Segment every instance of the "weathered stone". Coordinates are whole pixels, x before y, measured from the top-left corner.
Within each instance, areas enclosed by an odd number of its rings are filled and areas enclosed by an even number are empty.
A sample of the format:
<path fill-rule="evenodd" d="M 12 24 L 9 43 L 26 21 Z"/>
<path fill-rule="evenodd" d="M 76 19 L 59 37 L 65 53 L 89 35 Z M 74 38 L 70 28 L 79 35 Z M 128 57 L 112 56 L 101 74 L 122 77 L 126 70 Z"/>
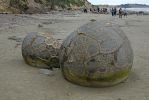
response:
<path fill-rule="evenodd" d="M 59 61 L 58 54 L 60 46 L 59 42 L 55 39 L 49 34 L 45 33 L 29 33 L 24 39 L 22 45 L 22 54 L 24 59 L 26 63 L 32 66 L 43 68 L 54 68 L 52 67 L 58 68 L 59 66 Z"/>
<path fill-rule="evenodd" d="M 127 78 L 132 66 L 133 62 L 133 52 L 130 43 L 128 39 L 124 33 L 119 27 L 114 24 L 105 22 L 100 22 L 94 21 L 96 22 L 91 22 L 81 27 L 76 31 L 69 35 L 65 41 L 63 43 L 60 50 L 61 50 L 60 57 L 60 61 L 62 72 L 65 78 L 69 81 L 80 85 L 87 86 L 99 87 L 110 86 L 117 84 L 124 81 Z"/>

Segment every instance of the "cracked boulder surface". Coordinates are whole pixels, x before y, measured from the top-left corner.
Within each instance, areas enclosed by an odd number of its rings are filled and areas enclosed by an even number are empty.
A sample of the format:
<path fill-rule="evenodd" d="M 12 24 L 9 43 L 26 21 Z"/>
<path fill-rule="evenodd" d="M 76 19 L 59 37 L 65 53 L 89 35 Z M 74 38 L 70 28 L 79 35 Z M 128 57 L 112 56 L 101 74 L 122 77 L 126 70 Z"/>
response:
<path fill-rule="evenodd" d="M 26 63 L 32 66 L 42 68 L 46 68 L 50 69 L 55 68 L 59 68 L 59 61 L 58 54 L 60 46 L 60 43 L 55 39 L 48 33 L 38 33 L 34 32 L 36 33 L 29 33 L 24 39 L 22 45 L 22 55 Z"/>
<path fill-rule="evenodd" d="M 127 37 L 121 29 L 116 25 L 110 22 L 102 22 L 94 21 L 96 22 L 91 22 L 81 27 L 69 35 L 66 39 L 61 46 L 60 61 L 62 72 L 65 79 L 73 83 L 84 86 L 99 87 L 112 86 L 122 82 L 127 79 L 133 63 L 133 52 L 129 41 Z"/>

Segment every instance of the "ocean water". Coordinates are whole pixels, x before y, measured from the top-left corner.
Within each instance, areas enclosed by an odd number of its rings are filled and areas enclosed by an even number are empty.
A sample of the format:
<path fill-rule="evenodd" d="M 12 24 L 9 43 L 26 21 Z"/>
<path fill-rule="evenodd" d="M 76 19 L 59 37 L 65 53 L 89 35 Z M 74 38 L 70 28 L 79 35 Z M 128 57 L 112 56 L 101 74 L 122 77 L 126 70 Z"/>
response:
<path fill-rule="evenodd" d="M 149 8 L 126 8 L 126 10 L 131 11 L 140 11 L 149 12 Z"/>

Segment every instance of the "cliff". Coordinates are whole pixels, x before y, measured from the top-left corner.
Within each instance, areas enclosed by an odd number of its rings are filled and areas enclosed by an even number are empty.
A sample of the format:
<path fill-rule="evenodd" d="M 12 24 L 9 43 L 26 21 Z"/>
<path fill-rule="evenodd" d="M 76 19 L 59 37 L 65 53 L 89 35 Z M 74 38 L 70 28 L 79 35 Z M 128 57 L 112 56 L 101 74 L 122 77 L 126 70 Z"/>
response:
<path fill-rule="evenodd" d="M 90 3 L 86 0 L 1 0 L 0 3 L 0 12 L 4 12 L 19 13 L 41 13 L 46 12 L 52 10 L 57 10 L 62 9 L 60 10 L 67 9 L 78 9 L 82 7 L 91 7 L 91 3 Z"/>

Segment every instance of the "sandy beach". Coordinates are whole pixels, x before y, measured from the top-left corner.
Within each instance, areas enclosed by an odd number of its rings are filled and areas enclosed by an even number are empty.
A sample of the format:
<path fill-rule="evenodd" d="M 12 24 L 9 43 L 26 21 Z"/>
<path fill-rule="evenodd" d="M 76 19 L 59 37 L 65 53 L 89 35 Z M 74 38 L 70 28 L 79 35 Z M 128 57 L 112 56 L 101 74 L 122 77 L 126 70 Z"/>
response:
<path fill-rule="evenodd" d="M 119 19 L 117 15 L 117 17 L 113 17 L 110 15 L 85 14 L 78 13 L 70 14 L 68 13 L 64 14 L 61 13 L 57 14 L 44 14 L 22 15 L 15 15 L 11 14 L 5 15 L 0 15 L 0 100 L 149 100 L 149 16 L 140 16 L 132 15 L 127 18 Z M 61 42 L 72 32 L 79 27 L 84 24 L 90 21 L 91 19 L 95 19 L 99 21 L 103 20 L 111 22 L 118 24 L 128 37 L 131 43 L 134 53 L 134 62 L 133 66 L 132 71 L 127 81 L 120 84 L 112 87 L 102 88 L 92 88 L 79 86 L 74 84 L 70 83 L 64 79 L 59 69 L 54 69 L 54 75 L 48 76 L 40 73 L 39 70 L 41 69 L 32 67 L 26 64 L 25 63 L 22 57 L 21 50 L 21 42 L 23 38 L 28 34 L 26 33 L 35 32 L 45 32 L 53 35 L 57 39 Z"/>

